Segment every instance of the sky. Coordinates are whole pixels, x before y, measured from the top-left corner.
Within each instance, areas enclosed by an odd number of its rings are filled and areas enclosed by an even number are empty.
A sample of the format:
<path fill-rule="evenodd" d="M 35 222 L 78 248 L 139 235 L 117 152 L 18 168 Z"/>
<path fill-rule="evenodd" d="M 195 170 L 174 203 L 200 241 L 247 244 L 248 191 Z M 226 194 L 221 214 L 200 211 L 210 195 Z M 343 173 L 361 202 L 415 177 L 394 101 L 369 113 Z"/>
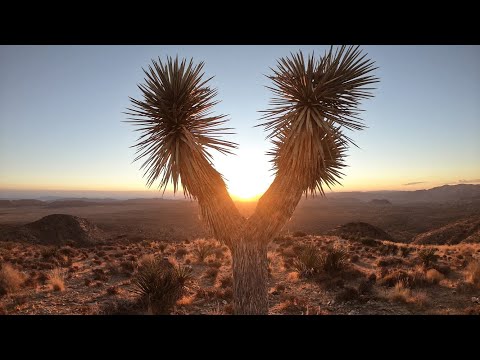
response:
<path fill-rule="evenodd" d="M 266 190 L 273 179 L 269 159 L 264 153 L 271 147 L 262 128 L 254 126 L 260 123 L 260 111 L 269 108 L 270 91 L 265 87 L 272 84 L 266 76 L 276 64 L 276 60 L 299 50 L 320 55 L 330 47 L 321 45 L 255 46 L 97 46 L 0 46 L 0 198 L 13 191 L 32 190 L 45 193 L 83 191 L 127 191 L 138 193 L 147 190 L 139 162 L 133 162 L 135 149 L 131 148 L 138 135 L 123 113 L 130 104 L 129 97 L 141 98 L 137 84 L 145 82 L 143 71 L 153 59 L 177 56 L 205 62 L 205 76 L 214 76 L 210 84 L 217 88 L 220 102 L 213 111 L 217 114 L 227 114 L 235 133 L 227 138 L 240 144 L 235 156 L 214 155 L 214 166 L 225 176 L 229 190 L 235 198 L 249 198 L 258 196 Z M 333 187 L 333 191 L 412 190 L 459 183 L 480 183 L 480 46 L 365 46 L 361 47 L 379 68 L 374 72 L 380 79 L 373 98 L 363 101 L 363 118 L 368 128 L 360 132 L 348 133 L 359 147 L 349 149 L 342 186 Z M 153 186 L 148 195 L 162 196 Z"/>

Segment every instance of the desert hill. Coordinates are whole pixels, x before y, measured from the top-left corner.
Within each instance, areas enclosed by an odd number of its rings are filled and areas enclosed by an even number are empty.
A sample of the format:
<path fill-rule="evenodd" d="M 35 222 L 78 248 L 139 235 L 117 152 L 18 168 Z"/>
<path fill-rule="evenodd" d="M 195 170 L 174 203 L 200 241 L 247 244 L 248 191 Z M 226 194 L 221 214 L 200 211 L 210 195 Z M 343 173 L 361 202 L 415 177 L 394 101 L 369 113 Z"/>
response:
<path fill-rule="evenodd" d="M 35 243 L 61 245 L 70 244 L 78 246 L 92 245 L 103 239 L 104 235 L 103 231 L 94 224 L 83 218 L 75 216 L 63 214 L 53 214 L 44 217 L 39 220 L 32 222 L 22 226 L 11 226 L 0 228 L 0 240 L 7 241 L 23 241 Z"/>
<path fill-rule="evenodd" d="M 473 217 L 456 221 L 441 227 L 418 235 L 414 238 L 413 243 L 418 244 L 452 245 L 462 243 L 480 243 L 480 216 L 476 217 Z"/>
<path fill-rule="evenodd" d="M 383 240 L 393 240 L 392 236 L 387 233 L 383 230 L 377 227 L 367 223 L 363 222 L 352 222 L 337 227 L 329 232 L 327 233 L 330 235 L 336 235 L 342 237 L 355 237 L 359 238 L 366 237 Z"/>

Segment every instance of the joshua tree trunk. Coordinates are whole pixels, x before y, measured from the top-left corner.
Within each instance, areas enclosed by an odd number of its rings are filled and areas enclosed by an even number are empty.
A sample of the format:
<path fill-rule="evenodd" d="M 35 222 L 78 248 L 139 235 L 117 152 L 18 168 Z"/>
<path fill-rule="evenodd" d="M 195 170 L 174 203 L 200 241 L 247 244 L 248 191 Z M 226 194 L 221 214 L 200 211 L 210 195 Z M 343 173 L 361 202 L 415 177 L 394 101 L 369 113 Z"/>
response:
<path fill-rule="evenodd" d="M 267 245 L 265 242 L 253 241 L 248 241 L 249 239 L 243 239 L 231 246 L 232 255 L 234 304 L 235 314 L 240 315 L 264 315 L 268 314 L 268 297 L 267 288 L 268 274 Z"/>

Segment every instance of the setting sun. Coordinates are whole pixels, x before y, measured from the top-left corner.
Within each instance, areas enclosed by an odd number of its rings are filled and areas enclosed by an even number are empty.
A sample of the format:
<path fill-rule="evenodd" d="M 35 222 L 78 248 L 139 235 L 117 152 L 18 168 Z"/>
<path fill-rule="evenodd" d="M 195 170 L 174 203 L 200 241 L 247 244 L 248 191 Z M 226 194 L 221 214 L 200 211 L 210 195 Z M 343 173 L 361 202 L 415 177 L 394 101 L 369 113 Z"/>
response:
<path fill-rule="evenodd" d="M 254 201 L 261 197 L 264 191 L 260 190 L 257 183 L 252 179 L 245 179 L 239 178 L 241 179 L 233 179 L 230 183 L 228 190 L 230 194 L 234 200 L 247 201 Z"/>
<path fill-rule="evenodd" d="M 216 157 L 215 162 L 216 167 L 225 177 L 227 188 L 233 200 L 244 201 L 255 201 L 259 199 L 268 188 L 273 179 L 269 166 L 269 159 L 265 154 L 265 149 L 260 147 L 241 148 L 236 152 L 237 156 L 230 158 L 223 156 Z"/>

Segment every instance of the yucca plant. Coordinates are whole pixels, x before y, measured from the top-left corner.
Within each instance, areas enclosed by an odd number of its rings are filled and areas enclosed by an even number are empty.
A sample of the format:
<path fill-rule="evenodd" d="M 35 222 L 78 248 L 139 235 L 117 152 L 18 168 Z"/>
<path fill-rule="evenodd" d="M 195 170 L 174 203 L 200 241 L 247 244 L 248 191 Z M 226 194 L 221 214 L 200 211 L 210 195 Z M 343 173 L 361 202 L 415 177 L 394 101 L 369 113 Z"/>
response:
<path fill-rule="evenodd" d="M 341 270 L 346 266 L 347 260 L 347 253 L 342 249 L 338 247 L 328 247 L 325 252 L 321 255 L 320 260 L 320 266 L 324 271 L 329 272 L 337 272 Z"/>
<path fill-rule="evenodd" d="M 324 195 L 324 188 L 339 183 L 345 153 L 352 140 L 344 134 L 344 130 L 362 130 L 364 126 L 359 116 L 360 101 L 371 96 L 369 86 L 379 80 L 371 74 L 374 65 L 356 46 L 343 46 L 335 50 L 333 48 L 317 59 L 313 54 L 305 58 L 301 52 L 279 60 L 277 68 L 268 77 L 274 84 L 270 88 L 273 92 L 272 108 L 265 111 L 260 125 L 264 126 L 273 144 L 270 154 L 276 176 L 272 184 L 259 201 L 255 212 L 248 220 L 241 216 L 229 195 L 222 176 L 214 169 L 210 151 L 215 150 L 228 155 L 238 145 L 220 138 L 231 130 L 223 126 L 227 121 L 224 115 L 212 115 L 216 90 L 210 87 L 202 72 L 203 63 L 197 64 L 168 57 L 165 63 L 158 59 L 145 72 L 145 83 L 139 85 L 143 99 L 131 99 L 133 107 L 128 110 L 129 119 L 141 133 L 136 145 L 138 155 L 135 159 L 145 158 L 143 165 L 148 187 L 159 179 L 159 188 L 164 190 L 172 182 L 175 193 L 181 185 L 185 196 L 198 201 L 203 219 L 212 232 L 214 237 L 228 246 L 232 252 L 234 288 L 234 306 L 236 314 L 264 314 L 268 312 L 267 282 L 268 276 L 267 245 L 279 232 L 291 216 L 302 195 Z"/>
<path fill-rule="evenodd" d="M 132 281 L 133 287 L 132 291 L 140 296 L 140 300 L 151 310 L 153 314 L 167 314 L 176 301 L 181 297 L 184 284 L 184 274 L 182 279 L 179 278 L 178 270 L 166 260 L 151 257 L 143 260 L 138 272 Z"/>
<path fill-rule="evenodd" d="M 301 252 L 297 258 L 293 262 L 293 268 L 300 273 L 300 275 L 307 278 L 310 277 L 319 271 L 321 264 L 321 259 L 318 250 L 315 246 L 310 244 L 305 247 Z"/>
<path fill-rule="evenodd" d="M 212 254 L 215 249 L 215 247 L 212 243 L 202 239 L 195 242 L 195 246 L 193 250 L 193 254 L 197 257 L 198 262 L 204 262 L 205 258 L 209 255 Z"/>

